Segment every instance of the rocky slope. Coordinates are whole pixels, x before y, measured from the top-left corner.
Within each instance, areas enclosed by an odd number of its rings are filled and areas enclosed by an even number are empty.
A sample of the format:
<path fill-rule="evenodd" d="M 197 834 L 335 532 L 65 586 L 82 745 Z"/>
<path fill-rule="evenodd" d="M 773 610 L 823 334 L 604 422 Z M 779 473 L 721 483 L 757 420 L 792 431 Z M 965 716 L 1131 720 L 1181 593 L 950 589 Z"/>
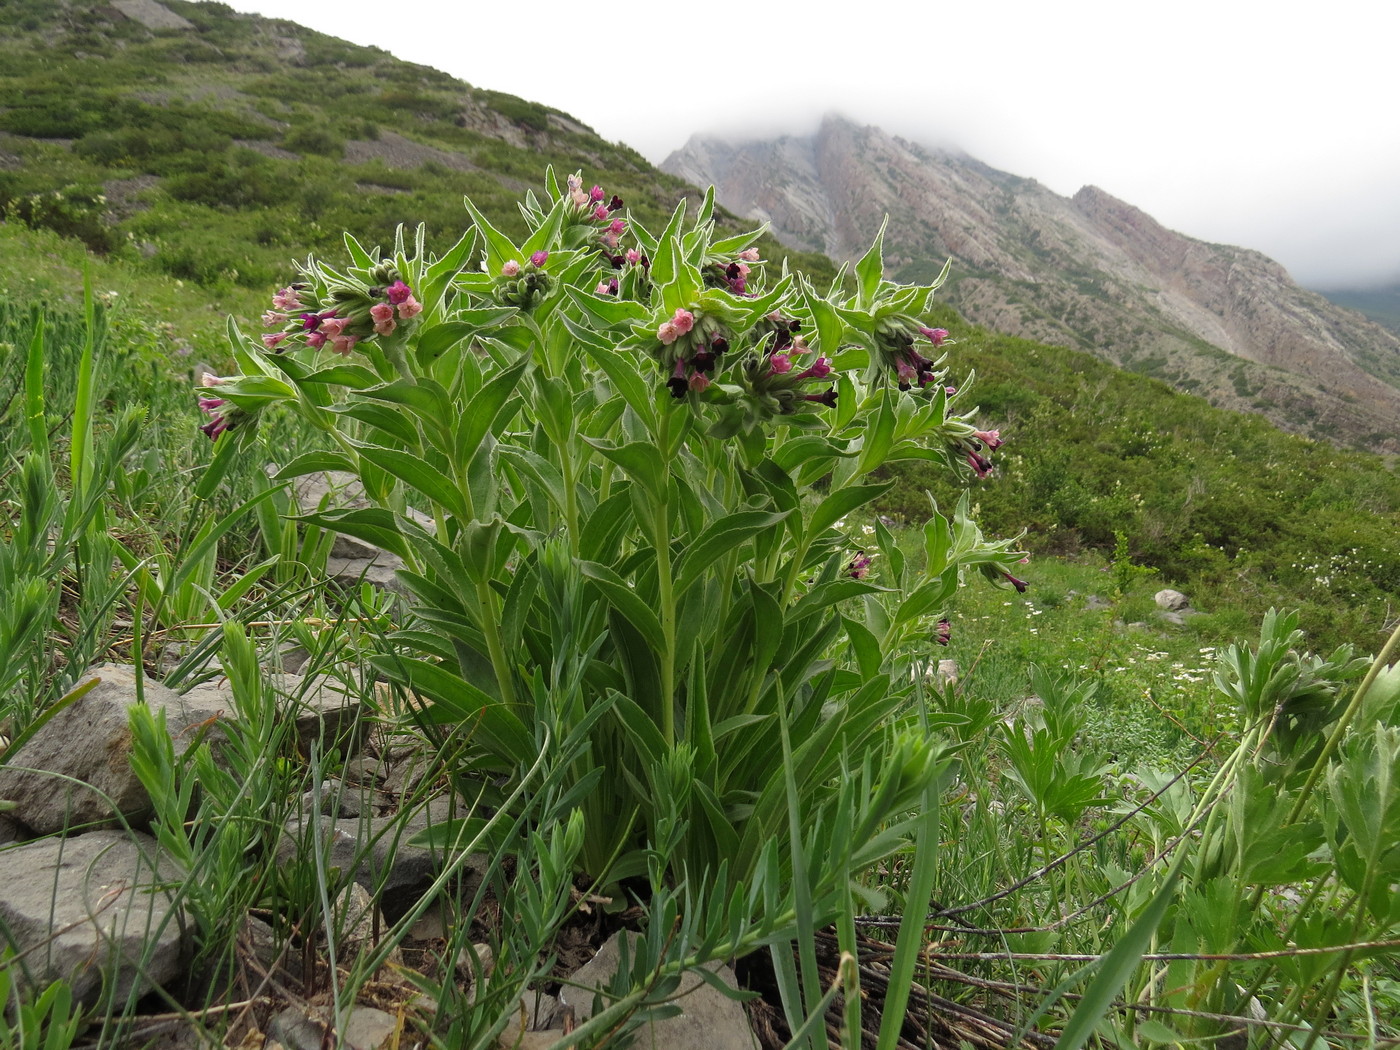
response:
<path fill-rule="evenodd" d="M 950 256 L 954 267 L 946 298 L 975 323 L 1032 339 L 1085 349 L 1124 367 L 1159 377 L 1224 407 L 1261 412 L 1286 429 L 1349 444 L 1400 451 L 1400 337 L 1294 283 L 1281 266 L 1256 251 L 1201 242 L 1166 229 L 1143 212 L 1090 185 L 1067 199 L 1030 180 L 996 170 L 963 153 L 923 147 L 832 115 L 810 136 L 741 143 L 697 136 L 663 163 L 662 169 L 699 185 L 713 182 L 728 209 L 770 222 L 779 240 L 849 261 L 864 251 L 886 213 L 892 218 L 886 237 L 887 259 L 903 276 L 928 278 Z"/>

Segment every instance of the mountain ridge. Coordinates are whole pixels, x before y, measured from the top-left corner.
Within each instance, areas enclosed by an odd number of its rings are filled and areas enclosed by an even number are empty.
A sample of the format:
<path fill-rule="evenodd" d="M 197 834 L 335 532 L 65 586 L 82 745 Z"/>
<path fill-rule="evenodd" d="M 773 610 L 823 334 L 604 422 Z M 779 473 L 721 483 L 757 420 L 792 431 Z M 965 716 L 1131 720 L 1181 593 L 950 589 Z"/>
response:
<path fill-rule="evenodd" d="M 970 320 L 1010 334 L 1085 350 L 1128 369 L 1156 376 L 1223 407 L 1262 413 L 1284 429 L 1347 444 L 1400 452 L 1400 336 L 1295 284 L 1281 265 L 1252 249 L 1210 244 L 1168 229 L 1141 210 L 1092 185 L 1064 198 L 1032 179 L 997 170 L 956 149 L 926 147 L 831 114 L 812 135 L 732 142 L 715 135 L 696 136 L 662 163 L 662 169 L 692 182 L 714 182 L 719 202 L 741 215 L 766 221 L 779 241 L 851 261 L 864 251 L 887 213 L 886 256 L 894 273 L 909 279 L 926 279 L 950 257 L 954 264 L 946 298 Z"/>

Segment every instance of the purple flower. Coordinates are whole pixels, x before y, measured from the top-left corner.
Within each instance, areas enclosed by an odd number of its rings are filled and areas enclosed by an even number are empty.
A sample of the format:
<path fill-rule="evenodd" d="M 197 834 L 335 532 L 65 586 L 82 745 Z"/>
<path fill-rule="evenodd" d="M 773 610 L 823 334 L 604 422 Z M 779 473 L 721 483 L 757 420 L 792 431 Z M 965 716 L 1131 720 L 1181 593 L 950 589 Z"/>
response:
<path fill-rule="evenodd" d="M 810 378 L 815 379 L 826 378 L 832 371 L 829 359 L 821 356 L 815 363 L 794 378 L 799 382 Z"/>
<path fill-rule="evenodd" d="M 413 295 L 409 286 L 401 280 L 397 280 L 384 291 L 388 301 L 396 306 L 404 302 Z"/>
<path fill-rule="evenodd" d="M 854 557 L 845 570 L 845 575 L 856 580 L 864 579 L 868 575 L 871 562 L 871 558 L 867 556 L 863 550 L 858 550 Z"/>
<path fill-rule="evenodd" d="M 624 205 L 623 199 L 617 195 L 613 195 L 608 205 L 608 211 L 611 212 L 622 209 Z"/>
<path fill-rule="evenodd" d="M 992 463 L 975 452 L 967 452 L 966 457 L 967 461 L 974 471 L 979 479 L 985 478 L 991 474 L 994 468 Z"/>
<path fill-rule="evenodd" d="M 950 644 L 951 632 L 951 623 L 946 617 L 939 620 L 934 633 L 934 641 L 941 646 L 946 646 Z"/>
<path fill-rule="evenodd" d="M 1013 576 L 1008 572 L 1003 571 L 1003 577 L 1014 586 L 1019 593 L 1025 593 L 1028 585 L 1025 581 L 1020 580 Z"/>
<path fill-rule="evenodd" d="M 667 386 L 675 398 L 680 399 L 684 398 L 690 387 L 686 374 L 686 364 L 684 359 L 678 359 L 675 365 L 672 376 L 667 381 Z"/>
<path fill-rule="evenodd" d="M 821 394 L 812 394 L 804 395 L 804 400 L 822 404 L 829 408 L 834 408 L 837 401 L 837 392 L 834 387 L 829 389 Z"/>
<path fill-rule="evenodd" d="M 606 196 L 605 192 L 600 186 L 594 185 L 589 192 L 589 199 L 593 202 L 599 202 Z"/>
<path fill-rule="evenodd" d="M 933 346 L 938 347 L 947 339 L 949 334 L 946 329 L 938 328 L 919 327 L 919 331 L 929 339 Z"/>
<path fill-rule="evenodd" d="M 542 249 L 534 252 L 530 257 L 531 264 L 538 268 L 543 266 L 549 257 L 549 252 Z"/>

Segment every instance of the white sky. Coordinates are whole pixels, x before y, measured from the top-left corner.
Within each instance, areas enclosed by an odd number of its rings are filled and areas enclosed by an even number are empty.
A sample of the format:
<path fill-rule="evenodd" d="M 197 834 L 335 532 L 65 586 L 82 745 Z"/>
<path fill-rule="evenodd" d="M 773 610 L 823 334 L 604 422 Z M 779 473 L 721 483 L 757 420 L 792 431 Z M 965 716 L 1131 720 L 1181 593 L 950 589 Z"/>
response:
<path fill-rule="evenodd" d="M 1268 0 L 1184 0 L 1149 5 L 1128 0 L 872 0 L 843 4 L 763 0 L 740 3 L 562 3 L 557 0 L 228 0 L 233 9 L 279 17 L 452 74 L 476 86 L 510 93 L 569 112 L 609 140 L 626 142 L 657 164 L 695 132 L 804 135 L 828 110 L 929 145 L 954 145 L 996 168 L 1034 178 L 1064 196 L 1092 183 L 1192 237 L 1255 248 L 1282 262 L 1299 282 L 1320 288 L 1400 278 L 1400 6 L 1388 0 L 1335 0 L 1322 4 Z"/>

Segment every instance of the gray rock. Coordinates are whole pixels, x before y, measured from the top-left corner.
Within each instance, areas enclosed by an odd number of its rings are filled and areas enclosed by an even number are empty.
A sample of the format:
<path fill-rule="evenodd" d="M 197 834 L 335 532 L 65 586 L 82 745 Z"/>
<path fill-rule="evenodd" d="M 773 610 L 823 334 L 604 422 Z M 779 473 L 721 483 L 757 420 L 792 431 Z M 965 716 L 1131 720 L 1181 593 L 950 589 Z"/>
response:
<path fill-rule="evenodd" d="M 363 581 L 380 588 L 404 592 L 394 572 L 404 566 L 398 556 L 359 539 L 338 534 L 328 557 L 327 575 L 342 587 L 354 587 Z M 352 474 L 338 471 L 324 471 L 293 480 L 291 494 L 294 502 L 305 514 L 319 509 L 342 508 L 358 509 L 370 506 L 360 483 Z M 410 508 L 405 515 L 430 529 L 432 522 L 430 517 Z"/>
<path fill-rule="evenodd" d="M 1163 610 L 1158 613 L 1158 619 L 1162 622 L 1176 626 L 1184 626 L 1186 619 L 1186 615 L 1181 612 Z"/>
<path fill-rule="evenodd" d="M 21 822 L 5 814 L 0 813 L 0 846 L 25 841 L 31 837 L 30 833 Z"/>
<path fill-rule="evenodd" d="M 335 745 L 349 752 L 358 747 L 365 714 L 364 704 L 356 688 L 329 676 L 321 675 L 310 678 L 284 673 L 270 673 L 265 680 L 265 687 L 274 689 L 279 696 L 279 708 L 294 718 L 300 746 L 304 753 L 309 753 L 314 743 L 323 753 Z M 202 708 L 210 706 L 231 716 L 236 710 L 230 681 L 223 677 L 192 687 L 184 696 Z"/>
<path fill-rule="evenodd" d="M 1090 595 L 1085 598 L 1084 608 L 1089 611 L 1095 611 L 1104 610 L 1112 608 L 1111 602 L 1098 595 Z"/>
<path fill-rule="evenodd" d="M 1163 589 L 1154 595 L 1154 600 L 1159 609 L 1176 612 L 1188 609 L 1190 605 L 1189 599 L 1185 595 L 1178 591 L 1170 589 Z"/>
<path fill-rule="evenodd" d="M 465 810 L 446 797 L 430 801 L 413 814 L 380 817 L 364 814 L 356 818 L 331 819 L 305 811 L 294 816 L 287 823 L 277 849 L 277 862 L 283 866 L 297 862 L 314 863 L 308 850 L 315 834 L 319 833 L 327 868 L 335 867 L 374 894 L 377 890 L 389 907 L 398 905 L 431 882 L 439 874 L 449 855 L 443 851 L 412 845 L 410 840 L 421 831 L 448 818 L 449 811 L 465 817 Z M 476 872 L 480 865 L 468 865 L 471 872 Z"/>
<path fill-rule="evenodd" d="M 117 813 L 135 826 L 143 826 L 152 814 L 152 802 L 130 766 L 132 741 L 128 725 L 128 709 L 137 701 L 135 668 L 106 663 L 83 677 L 83 681 L 99 678 L 99 684 L 53 716 L 0 771 L 0 797 L 17 803 L 11 815 L 41 835 L 81 826 L 109 826 L 116 823 Z M 148 678 L 143 685 L 146 706 L 163 711 L 178 754 L 194 742 L 202 725 L 209 724 L 217 740 L 217 717 L 232 715 L 231 709 L 203 696 L 182 696 Z"/>
<path fill-rule="evenodd" d="M 718 992 L 693 973 L 683 975 L 677 995 L 682 1014 L 648 1023 L 636 1038 L 638 1046 L 663 1046 L 670 1050 L 752 1050 L 759 1045 L 741 1003 Z M 579 1023 L 591 1016 L 595 989 L 606 988 L 617 970 L 620 956 L 618 942 L 621 933 L 606 941 L 595 957 L 569 978 L 559 994 L 560 1003 L 571 1010 Z M 731 987 L 737 987 L 732 969 L 716 961 L 706 965 Z"/>
<path fill-rule="evenodd" d="M 21 982 L 42 986 L 61 978 L 70 982 L 76 999 L 91 1007 L 98 1003 L 106 981 L 116 1005 L 181 976 L 189 955 L 191 929 L 171 900 L 168 885 L 177 883 L 184 874 L 176 862 L 160 855 L 155 840 L 142 834 L 103 830 L 66 839 L 48 838 L 0 850 L 0 925 L 19 958 L 11 972 L 19 972 Z"/>
<path fill-rule="evenodd" d="M 400 1029 L 395 1016 L 379 1009 L 355 1005 L 351 1010 L 340 1033 L 342 1047 L 346 1050 L 380 1050 L 389 1045 Z"/>
<path fill-rule="evenodd" d="M 288 1050 L 324 1050 L 326 1033 L 322 1024 L 310 1017 L 302 1010 L 294 1006 L 288 1006 L 271 1019 L 268 1035 Z"/>

